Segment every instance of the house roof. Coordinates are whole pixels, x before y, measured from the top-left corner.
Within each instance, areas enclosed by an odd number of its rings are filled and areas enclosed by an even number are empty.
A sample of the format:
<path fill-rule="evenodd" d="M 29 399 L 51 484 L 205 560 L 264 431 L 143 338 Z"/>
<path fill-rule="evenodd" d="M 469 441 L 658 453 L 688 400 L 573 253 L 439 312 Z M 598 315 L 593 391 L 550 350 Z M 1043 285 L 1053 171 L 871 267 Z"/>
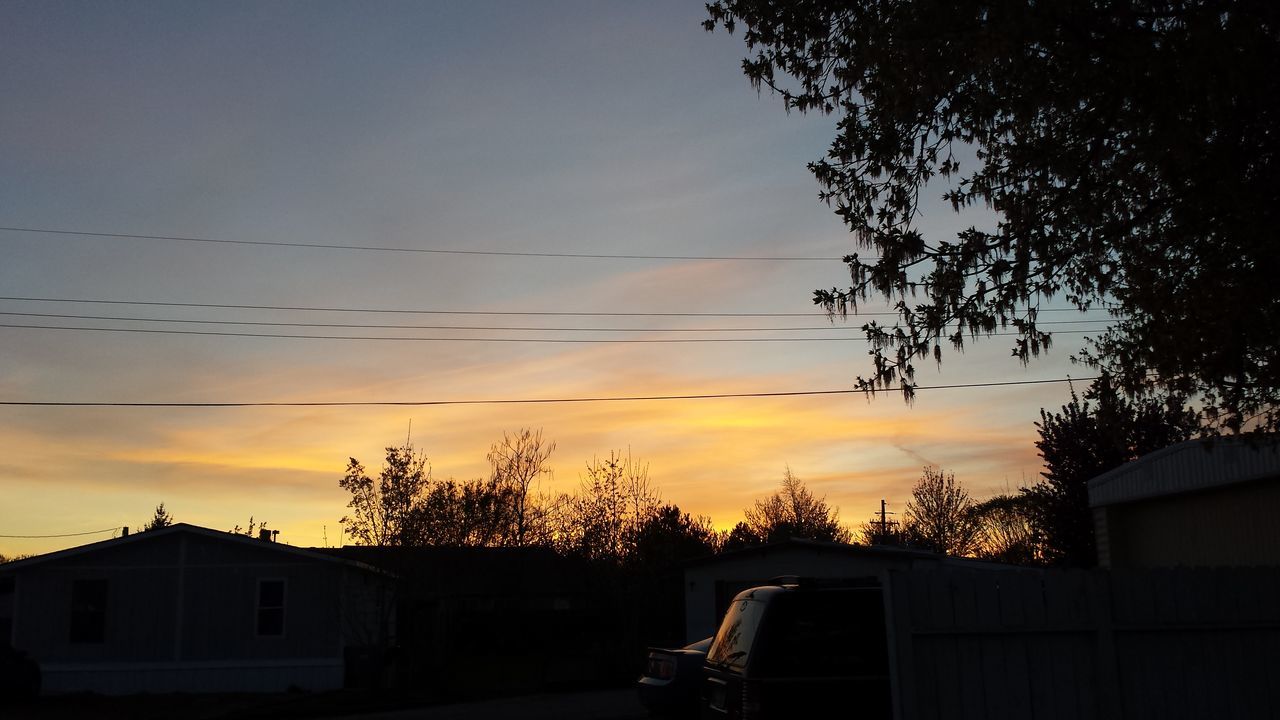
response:
<path fill-rule="evenodd" d="M 1249 481 L 1280 477 L 1280 435 L 1245 435 L 1203 440 L 1190 440 L 1153 452 L 1092 479 L 1088 484 L 1090 507 L 1097 507 L 1150 498 L 1204 490 Z"/>
<path fill-rule="evenodd" d="M 178 534 L 192 534 L 234 544 L 241 544 L 264 550 L 293 555 L 323 562 L 341 564 L 380 574 L 385 572 L 368 564 L 323 553 L 275 542 L 269 542 L 241 534 L 220 531 L 184 523 L 176 523 L 167 527 L 155 530 L 140 532 L 125 536 L 101 541 L 40 555 L 0 565 L 0 572 L 9 572 L 49 562 L 131 544 L 147 542 Z"/>

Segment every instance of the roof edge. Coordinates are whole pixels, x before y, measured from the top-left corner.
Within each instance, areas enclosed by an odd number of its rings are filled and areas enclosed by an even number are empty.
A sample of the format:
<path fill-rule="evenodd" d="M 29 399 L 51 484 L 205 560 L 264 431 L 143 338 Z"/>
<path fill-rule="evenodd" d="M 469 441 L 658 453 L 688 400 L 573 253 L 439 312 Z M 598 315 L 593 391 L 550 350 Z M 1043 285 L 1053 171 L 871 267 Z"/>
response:
<path fill-rule="evenodd" d="M 7 572 L 97 551 L 181 533 L 196 535 L 234 543 L 246 544 L 262 549 L 269 549 L 325 562 L 340 564 L 379 574 L 388 574 L 387 572 L 363 562 L 330 555 L 278 542 L 268 542 L 248 536 L 185 523 L 175 523 L 166 527 L 154 530 L 136 532 L 129 535 L 95 542 L 42 554 L 0 565 L 0 572 Z"/>

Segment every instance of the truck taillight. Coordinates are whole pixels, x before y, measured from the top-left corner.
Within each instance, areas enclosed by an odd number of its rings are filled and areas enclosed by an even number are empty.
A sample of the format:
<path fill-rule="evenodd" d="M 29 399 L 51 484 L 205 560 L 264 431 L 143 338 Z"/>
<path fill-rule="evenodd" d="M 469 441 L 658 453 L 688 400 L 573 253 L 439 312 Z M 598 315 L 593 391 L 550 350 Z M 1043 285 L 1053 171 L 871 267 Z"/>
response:
<path fill-rule="evenodd" d="M 647 676 L 659 679 L 668 680 L 675 676 L 675 664 L 671 658 L 663 656 L 655 656 L 651 655 L 649 659 L 646 674 Z"/>

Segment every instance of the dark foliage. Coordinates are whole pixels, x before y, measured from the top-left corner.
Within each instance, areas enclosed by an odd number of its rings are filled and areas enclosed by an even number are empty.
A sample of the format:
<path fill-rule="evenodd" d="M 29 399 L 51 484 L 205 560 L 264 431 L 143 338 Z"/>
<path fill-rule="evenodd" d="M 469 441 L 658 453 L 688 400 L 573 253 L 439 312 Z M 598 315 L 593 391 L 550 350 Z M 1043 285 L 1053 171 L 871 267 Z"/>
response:
<path fill-rule="evenodd" d="M 346 526 L 346 531 L 357 543 L 369 545 L 401 545 L 414 544 L 415 518 L 431 480 L 431 473 L 426 455 L 415 450 L 412 445 L 407 443 L 401 447 L 387 447 L 384 464 L 376 481 L 369 476 L 364 467 L 356 458 L 350 458 L 346 473 L 338 484 L 352 495 L 348 505 L 352 512 L 339 520 Z"/>
<path fill-rule="evenodd" d="M 967 491 L 956 480 L 954 474 L 935 467 L 925 467 L 913 490 L 911 499 L 907 502 L 902 531 L 907 544 L 943 554 L 962 556 L 972 554 L 978 546 L 981 527 L 973 511 L 974 504 Z"/>
<path fill-rule="evenodd" d="M 677 566 L 683 561 L 711 554 L 716 548 L 716 536 L 709 519 L 691 516 L 672 504 L 663 504 L 637 526 L 634 537 L 632 564 L 644 568 L 663 568 Z"/>
<path fill-rule="evenodd" d="M 1025 362 L 1049 347 L 1052 337 L 1036 324 L 1040 303 L 1063 296 L 1078 308 L 1105 307 L 1115 320 L 1080 358 L 1110 373 L 1127 395 L 1141 396 L 1154 387 L 1202 400 L 1202 419 L 1214 429 L 1280 428 L 1280 310 L 1275 279 L 1280 273 L 1280 162 L 1280 4 L 1270 0 L 1154 0 L 978 3 L 961 0 L 719 0 L 708 5 L 707 29 L 742 27 L 751 56 L 742 65 L 752 85 L 778 90 L 788 109 L 838 115 L 838 130 L 826 157 L 810 164 L 825 199 L 849 227 L 859 248 L 872 256 L 850 255 L 851 287 L 816 291 L 815 302 L 842 314 L 873 298 L 894 301 L 900 317 L 892 328 L 870 322 L 862 327 L 873 344 L 874 373 L 857 381 L 865 391 L 900 386 L 911 396 L 917 362 L 1006 327 L 1018 331 L 1013 353 Z M 950 181 L 944 197 L 956 210 L 983 204 L 999 214 L 995 228 L 964 228 L 953 237 L 925 237 L 916 226 L 921 194 L 938 175 Z"/>
<path fill-rule="evenodd" d="M 1151 399 L 1132 401 L 1122 396 L 1106 377 L 1093 383 L 1081 399 L 1072 391 L 1072 400 L 1056 413 L 1041 411 L 1041 421 L 1036 424 L 1041 438 L 1035 443 L 1046 467 L 1041 482 L 1022 491 L 1028 502 L 1027 509 L 1043 547 L 1044 559 L 1052 564 L 1072 566 L 1093 566 L 1097 561 L 1092 517 L 1088 504 L 1087 484 L 1090 479 L 1148 453 L 1194 437 L 1198 431 L 1197 416 L 1176 399 L 1163 402 Z"/>
<path fill-rule="evenodd" d="M 901 546 L 906 544 L 901 523 L 896 520 L 887 518 L 882 521 L 878 516 L 861 524 L 858 529 L 858 540 L 861 544 L 876 546 Z"/>
<path fill-rule="evenodd" d="M 1043 553 L 1040 540 L 1031 513 L 1031 496 L 1024 493 L 998 495 L 973 505 L 970 511 L 980 529 L 975 556 L 982 559 L 1017 565 L 1037 565 L 1041 563 Z"/>
<path fill-rule="evenodd" d="M 723 538 L 720 543 L 720 552 L 730 552 L 764 544 L 766 539 L 756 534 L 746 522 L 739 521 Z"/>
<path fill-rule="evenodd" d="M 516 525 L 517 489 L 493 479 L 458 482 L 450 479 L 431 483 L 420 503 L 415 507 L 412 519 L 412 536 L 415 544 L 457 547 L 501 546 L 514 539 Z M 527 510 L 527 505 L 521 504 L 521 509 Z"/>
<path fill-rule="evenodd" d="M 143 532 L 165 528 L 173 524 L 173 517 L 166 509 L 163 502 L 156 507 L 152 518 L 145 523 L 142 527 Z"/>
<path fill-rule="evenodd" d="M 837 542 L 850 542 L 850 533 L 839 524 L 838 511 L 827 504 L 824 497 L 816 497 L 788 467 L 785 471 L 780 489 L 768 498 L 756 501 L 754 505 L 744 511 L 746 526 L 749 534 L 741 537 L 744 541 L 753 538 L 766 542 L 784 541 L 792 537 Z"/>

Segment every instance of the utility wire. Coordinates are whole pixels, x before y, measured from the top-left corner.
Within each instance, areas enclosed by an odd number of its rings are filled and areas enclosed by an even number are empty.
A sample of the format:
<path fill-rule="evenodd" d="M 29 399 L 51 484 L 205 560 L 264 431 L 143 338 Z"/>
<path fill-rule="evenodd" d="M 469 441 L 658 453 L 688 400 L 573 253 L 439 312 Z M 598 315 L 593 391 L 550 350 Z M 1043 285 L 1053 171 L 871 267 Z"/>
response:
<path fill-rule="evenodd" d="M 472 337 L 369 336 L 341 335 L 309 335 L 297 334 L 134 328 L 114 328 L 78 326 L 28 325 L 20 324 L 0 323 L 0 328 L 125 333 L 202 336 L 351 341 L 442 342 L 531 343 L 582 344 L 604 343 L 619 344 L 731 343 L 794 342 L 867 342 L 866 337 L 793 337 L 771 338 L 657 338 L 635 339 L 597 338 L 520 338 Z M 1084 334 L 1097 331 L 1083 330 L 1061 330 L 1057 334 Z M 982 333 L 986 336 L 1019 336 L 1016 332 Z"/>
<path fill-rule="evenodd" d="M 442 315 L 594 317 L 715 317 L 719 318 L 740 317 L 762 318 L 767 317 L 803 317 L 807 318 L 828 317 L 826 312 L 788 313 L 722 313 L 700 312 L 607 312 L 442 310 L 334 307 L 228 304 L 155 301 L 137 301 L 9 296 L 0 296 L 0 300 L 27 302 L 66 303 L 171 307 L 325 312 Z M 897 312 L 890 311 L 859 312 L 850 317 L 879 316 L 898 316 Z M 1036 312 L 1082 312 L 1075 308 L 1045 308 Z"/>
<path fill-rule="evenodd" d="M 282 247 L 358 251 L 479 256 L 631 260 L 724 261 L 750 261 L 773 262 L 811 261 L 842 261 L 842 256 L 736 256 L 573 253 L 471 250 L 377 246 L 271 241 L 236 240 L 196 237 L 79 231 L 38 228 L 12 227 L 0 227 L 0 231 L 103 238 L 157 240 L 234 245 Z"/>
<path fill-rule="evenodd" d="M 83 532 L 56 534 L 34 535 L 0 535 L 0 538 L 15 539 L 39 539 L 54 538 L 73 537 L 100 534 L 111 532 L 121 529 L 119 526 L 100 530 Z"/>
<path fill-rule="evenodd" d="M 786 331 L 860 330 L 860 326 L 840 326 L 832 324 L 816 326 L 786 327 L 735 327 L 666 328 L 570 327 L 489 326 L 463 325 L 362 324 L 282 322 L 164 318 L 0 311 L 0 316 L 9 316 L 66 319 L 214 325 L 237 325 L 283 327 L 362 329 L 411 329 L 434 330 L 505 331 L 628 332 L 668 332 L 672 333 L 691 332 L 761 332 Z M 1105 322 L 1107 320 L 1076 320 L 1072 321 L 1050 321 L 1037 323 L 1044 326 L 1069 325 Z"/>
<path fill-rule="evenodd" d="M 697 394 L 687 395 L 611 396 L 574 398 L 409 401 L 332 401 L 310 402 L 101 402 L 59 401 L 0 401 L 0 406 L 80 407 L 191 408 L 301 407 L 404 406 L 498 405 L 521 404 L 556 404 L 610 402 L 657 401 L 844 395 L 865 392 L 861 390 L 844 389 L 840 390 Z M 1092 381 L 1097 377 L 1085 377 L 922 386 L 915 386 L 912 391 L 998 387 Z M 902 386 L 879 389 L 874 392 L 887 392 L 902 391 Z"/>

